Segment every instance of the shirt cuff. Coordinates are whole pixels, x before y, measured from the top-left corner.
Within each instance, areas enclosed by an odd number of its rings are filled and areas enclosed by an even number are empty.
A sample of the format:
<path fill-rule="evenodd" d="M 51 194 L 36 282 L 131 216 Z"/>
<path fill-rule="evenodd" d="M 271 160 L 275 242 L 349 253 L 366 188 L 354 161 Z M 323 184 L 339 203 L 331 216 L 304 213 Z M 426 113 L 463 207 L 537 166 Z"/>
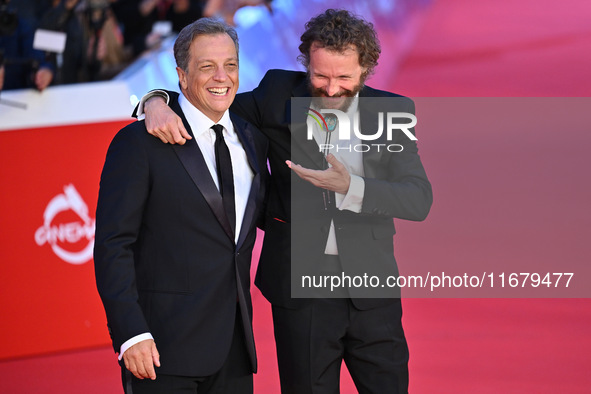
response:
<path fill-rule="evenodd" d="M 125 342 L 121 345 L 120 352 L 118 356 L 118 360 L 121 360 L 125 351 L 134 345 L 142 341 L 149 339 L 153 339 L 152 335 L 148 332 L 148 333 L 139 334 L 139 335 L 133 337 Z"/>
<path fill-rule="evenodd" d="M 143 96 L 140 101 L 138 105 L 137 116 L 137 120 L 145 120 L 144 105 L 149 99 L 153 97 L 161 97 L 165 100 L 167 105 L 169 104 L 170 98 L 167 92 L 163 90 L 156 89 L 150 91 Z"/>
<path fill-rule="evenodd" d="M 365 186 L 364 179 L 360 176 L 351 174 L 350 186 L 347 193 L 344 197 L 341 203 L 338 207 L 339 210 L 348 210 L 356 213 L 360 213 L 362 208 Z"/>

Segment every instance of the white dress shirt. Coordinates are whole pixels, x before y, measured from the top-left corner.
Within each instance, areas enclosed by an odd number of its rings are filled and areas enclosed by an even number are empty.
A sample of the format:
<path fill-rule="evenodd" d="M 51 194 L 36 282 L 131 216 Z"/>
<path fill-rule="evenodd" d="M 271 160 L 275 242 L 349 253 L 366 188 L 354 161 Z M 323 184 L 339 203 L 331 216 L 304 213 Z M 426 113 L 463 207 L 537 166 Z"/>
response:
<path fill-rule="evenodd" d="M 235 239 L 237 243 L 252 183 L 254 176 L 247 159 L 246 153 L 235 131 L 229 115 L 228 109 L 217 123 L 211 120 L 196 108 L 187 100 L 183 94 L 179 95 L 179 104 L 193 132 L 194 137 L 203 155 L 211 176 L 219 190 L 214 147 L 216 137 L 215 133 L 211 127 L 216 124 L 221 124 L 224 128 L 223 134 L 225 142 L 229 149 L 232 163 L 235 198 L 236 226 Z"/>
<path fill-rule="evenodd" d="M 332 145 L 328 152 L 333 154 L 339 162 L 343 164 L 349 173 L 351 177 L 350 185 L 347 194 L 335 193 L 335 204 L 338 210 L 347 210 L 358 213 L 361 211 L 363 201 L 365 184 L 363 178 L 364 174 L 363 161 L 363 153 L 355 151 L 354 146 L 361 143 L 361 140 L 351 131 L 351 140 L 339 140 L 339 133 L 331 133 L 329 145 Z M 320 128 L 318 124 L 312 117 L 307 117 L 307 125 L 312 128 L 314 140 L 318 143 L 319 147 L 326 143 L 327 131 Z M 334 255 L 338 255 L 335 230 L 333 221 L 331 221 L 329 233 L 325 250 L 325 254 Z M 353 116 L 358 110 L 358 95 L 357 95 L 346 112 L 349 119 L 359 119 Z M 319 111 L 312 102 L 311 108 Z M 351 122 L 351 127 L 353 126 L 353 122 Z"/>

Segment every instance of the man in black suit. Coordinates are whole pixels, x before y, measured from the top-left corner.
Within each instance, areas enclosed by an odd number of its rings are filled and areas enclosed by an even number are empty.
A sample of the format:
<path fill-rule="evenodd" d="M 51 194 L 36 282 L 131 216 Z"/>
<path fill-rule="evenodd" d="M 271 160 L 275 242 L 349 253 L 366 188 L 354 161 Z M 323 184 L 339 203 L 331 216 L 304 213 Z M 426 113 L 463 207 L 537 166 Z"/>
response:
<path fill-rule="evenodd" d="M 147 133 L 144 122 L 136 122 L 119 131 L 110 145 L 102 175 L 96 216 L 95 267 L 97 286 L 104 305 L 113 346 L 122 362 L 123 387 L 126 393 L 253 393 L 252 374 L 257 367 L 251 322 L 250 265 L 253 246 L 265 196 L 267 140 L 256 128 L 228 110 L 238 88 L 238 38 L 234 29 L 216 20 L 203 18 L 184 28 L 175 42 L 174 51 L 182 94 L 172 107 L 194 140 L 184 145 L 164 145 Z"/>
<path fill-rule="evenodd" d="M 380 46 L 372 25 L 344 10 L 329 10 L 307 22 L 300 47 L 300 58 L 308 73 L 278 70 L 269 71 L 254 91 L 238 95 L 231 108 L 260 128 L 270 140 L 269 161 L 272 175 L 266 213 L 264 242 L 255 282 L 272 306 L 282 393 L 338 393 L 341 362 L 345 362 L 360 393 L 404 393 L 408 391 L 408 350 L 401 322 L 402 311 L 400 300 L 397 296 L 373 298 L 349 288 L 338 298 L 294 298 L 292 276 L 302 266 L 323 266 L 328 273 L 371 272 L 376 266 L 397 276 L 392 239 L 395 232 L 393 218 L 419 221 L 426 218 L 432 203 L 432 190 L 420 160 L 415 141 L 399 130 L 390 142 L 382 138 L 372 143 L 389 143 L 403 148 L 397 153 L 385 149 L 345 155 L 333 150 L 325 158 L 319 150 L 323 137 L 309 140 L 290 104 L 295 98 L 306 98 L 311 105 L 362 113 L 372 112 L 361 100 L 368 98 L 384 98 L 393 100 L 395 112 L 414 113 L 414 104 L 410 99 L 365 86 L 364 81 L 372 72 L 380 55 Z M 188 137 L 159 97 L 146 101 L 147 130 L 165 142 L 183 144 Z M 156 90 L 152 95 L 166 95 L 174 103 L 177 95 Z M 362 125 L 369 131 L 377 129 L 367 122 Z"/>

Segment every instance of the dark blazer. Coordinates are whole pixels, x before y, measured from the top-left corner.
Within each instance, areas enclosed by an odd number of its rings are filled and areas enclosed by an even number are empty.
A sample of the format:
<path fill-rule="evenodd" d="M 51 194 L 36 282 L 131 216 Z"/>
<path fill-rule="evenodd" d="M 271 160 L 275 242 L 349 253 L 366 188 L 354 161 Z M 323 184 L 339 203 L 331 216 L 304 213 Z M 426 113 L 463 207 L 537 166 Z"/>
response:
<path fill-rule="evenodd" d="M 223 209 L 222 200 L 194 138 L 183 146 L 165 144 L 147 133 L 143 122 L 134 122 L 120 131 L 110 145 L 102 175 L 96 216 L 95 267 L 97 286 L 104 305 L 114 349 L 118 352 L 122 343 L 141 333 L 150 332 L 155 339 L 162 365 L 157 372 L 188 376 L 208 376 L 219 370 L 226 358 L 231 344 L 237 307 L 244 329 L 253 372 L 256 372 L 256 358 L 251 324 L 250 271 L 251 256 L 256 234 L 256 223 L 261 215 L 267 177 L 267 141 L 261 133 L 238 116 L 231 114 L 232 122 L 247 155 L 254 177 L 239 238 L 236 246 Z M 182 117 L 187 130 L 192 133 L 176 100 L 171 108 Z"/>
<path fill-rule="evenodd" d="M 264 77 L 257 88 L 252 91 L 238 95 L 231 109 L 255 125 L 268 137 L 270 142 L 269 161 L 272 175 L 269 190 L 265 223 L 265 237 L 255 283 L 273 305 L 295 308 L 305 305 L 308 300 L 291 298 L 291 264 L 307 264 L 323 255 L 331 219 L 334 220 L 340 260 L 345 272 L 358 274 L 360 267 L 367 263 L 382 271 L 386 268 L 393 275 L 397 274 L 392 238 L 395 233 L 393 218 L 420 221 L 426 218 L 432 203 L 432 190 L 419 156 L 416 143 L 399 132 L 391 143 L 399 143 L 404 147 L 401 153 L 378 152 L 374 149 L 363 155 L 365 191 L 361 213 L 324 209 L 322 191 L 292 173 L 285 163 L 287 159 L 308 168 L 323 169 L 323 158 L 315 142 L 306 140 L 304 128 L 291 128 L 292 117 L 290 103 L 293 97 L 309 97 L 306 73 L 271 69 Z M 360 97 L 396 97 L 397 111 L 414 113 L 414 104 L 412 100 L 395 94 L 366 87 L 360 91 Z M 352 294 L 354 305 L 362 310 L 390 303 L 393 299 L 357 298 Z M 371 143 L 387 142 L 378 140 Z M 370 130 L 376 130 L 372 124 Z"/>

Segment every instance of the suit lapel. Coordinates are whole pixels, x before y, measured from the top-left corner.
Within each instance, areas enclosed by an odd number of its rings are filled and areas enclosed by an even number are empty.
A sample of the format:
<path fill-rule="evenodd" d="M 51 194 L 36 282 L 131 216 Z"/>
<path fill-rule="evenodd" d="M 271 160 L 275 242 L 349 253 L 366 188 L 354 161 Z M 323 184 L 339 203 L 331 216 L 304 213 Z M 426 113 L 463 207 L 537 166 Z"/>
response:
<path fill-rule="evenodd" d="M 286 112 L 286 122 L 289 126 L 291 133 L 292 148 L 291 151 L 291 160 L 306 167 L 311 167 L 306 163 L 301 160 L 311 160 L 314 168 L 320 169 L 324 168 L 325 164 L 324 155 L 320 152 L 319 147 L 315 140 L 307 140 L 307 120 L 311 99 L 306 78 L 297 86 L 292 91 L 292 98 L 300 98 L 297 103 L 292 102 L 291 107 Z M 304 100 L 301 98 L 307 98 L 310 100 Z"/>
<path fill-rule="evenodd" d="M 247 122 L 242 119 L 238 116 L 230 112 L 230 118 L 234 126 L 235 132 L 236 132 L 246 154 L 248 161 L 253 173 L 257 174 L 259 172 L 259 168 L 252 134 L 250 130 Z"/>
<path fill-rule="evenodd" d="M 209 170 L 201 152 L 195 139 L 195 137 L 184 144 L 186 145 L 173 145 L 174 150 L 193 181 L 198 188 L 217 219 L 224 230 L 229 237 L 234 240 L 234 233 L 228 220 L 223 205 L 222 198 L 210 174 Z M 170 107 L 180 116 L 187 131 L 194 137 L 192 131 L 186 119 L 179 106 L 178 101 L 174 101 Z"/>
<path fill-rule="evenodd" d="M 362 99 L 365 97 L 372 97 L 371 93 L 368 92 L 368 88 L 364 87 L 359 94 L 360 97 L 358 110 L 360 118 L 360 129 L 370 133 L 378 129 L 378 120 L 376 108 L 369 108 L 367 102 Z M 363 158 L 364 172 L 366 176 L 372 177 L 372 169 L 378 168 L 382 165 L 379 163 L 387 157 L 384 153 L 385 149 L 369 149 L 363 153 Z M 388 144 L 386 137 L 386 133 L 384 133 L 376 140 L 362 140 L 363 143 L 372 144 Z"/>
<path fill-rule="evenodd" d="M 237 243 L 237 248 L 240 248 L 252 226 L 255 217 L 257 197 L 260 189 L 261 178 L 259 165 L 257 159 L 256 151 L 252 134 L 250 130 L 250 126 L 243 120 L 231 112 L 230 115 L 236 133 L 246 153 L 247 159 L 253 173 L 253 178 L 244 214 L 239 236 Z"/>

